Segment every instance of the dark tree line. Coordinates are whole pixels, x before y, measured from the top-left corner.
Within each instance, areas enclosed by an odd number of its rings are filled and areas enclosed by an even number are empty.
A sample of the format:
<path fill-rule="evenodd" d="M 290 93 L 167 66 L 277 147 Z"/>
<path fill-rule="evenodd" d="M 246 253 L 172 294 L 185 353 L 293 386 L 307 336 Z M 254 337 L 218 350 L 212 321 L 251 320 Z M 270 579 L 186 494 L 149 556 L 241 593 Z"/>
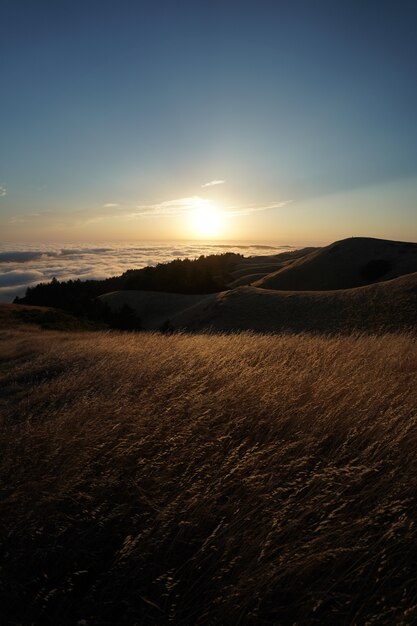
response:
<path fill-rule="evenodd" d="M 140 321 L 132 308 L 126 305 L 119 312 L 112 312 L 109 306 L 97 298 L 101 295 L 114 291 L 125 290 L 143 290 L 190 294 L 214 293 L 226 289 L 230 273 L 242 255 L 231 253 L 225 253 L 219 255 L 201 256 L 196 259 L 176 259 L 171 262 L 136 270 L 128 270 L 120 276 L 101 280 L 79 280 L 59 281 L 53 277 L 52 282 L 42 283 L 28 288 L 24 297 L 15 299 L 14 303 L 58 308 L 78 316 L 108 324 L 113 327 L 129 330 L 140 328 Z"/>

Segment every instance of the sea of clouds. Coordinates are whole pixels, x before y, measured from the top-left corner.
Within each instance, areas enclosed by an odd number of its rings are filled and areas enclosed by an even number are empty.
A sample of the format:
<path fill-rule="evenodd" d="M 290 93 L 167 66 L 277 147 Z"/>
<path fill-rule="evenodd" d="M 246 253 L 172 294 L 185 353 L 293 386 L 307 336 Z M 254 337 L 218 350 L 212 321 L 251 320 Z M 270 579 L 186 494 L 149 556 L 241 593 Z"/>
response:
<path fill-rule="evenodd" d="M 176 243 L 146 243 L 140 244 L 136 243 L 128 244 L 105 243 L 101 244 L 14 244 L 0 244 L 0 302 L 12 302 L 15 297 L 24 295 L 27 287 L 49 281 L 54 277 L 61 281 L 72 279 L 100 279 L 119 275 L 129 269 L 137 269 L 179 258 L 195 258 L 201 255 L 218 254 L 229 251 L 239 253 L 247 256 L 276 254 L 294 248 L 294 246 L 286 246 L 254 244 Z"/>

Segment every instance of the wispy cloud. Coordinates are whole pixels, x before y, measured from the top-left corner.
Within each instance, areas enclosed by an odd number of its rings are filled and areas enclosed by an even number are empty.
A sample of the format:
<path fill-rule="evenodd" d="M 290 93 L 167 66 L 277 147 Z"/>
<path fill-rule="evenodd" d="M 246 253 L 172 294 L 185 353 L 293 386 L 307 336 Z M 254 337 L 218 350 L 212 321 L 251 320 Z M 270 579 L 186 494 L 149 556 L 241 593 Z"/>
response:
<path fill-rule="evenodd" d="M 134 207 L 122 206 L 112 203 L 108 203 L 100 208 L 89 210 L 79 210 L 70 212 L 60 213 L 46 210 L 41 212 L 35 213 L 16 215 L 9 218 L 8 223 L 14 225 L 33 222 L 43 223 L 41 221 L 47 219 L 49 224 L 73 226 L 83 226 L 109 219 L 120 219 L 131 220 L 145 218 L 174 217 L 188 214 L 197 209 L 215 210 L 225 217 L 231 218 L 269 210 L 279 209 L 289 204 L 292 201 L 278 201 L 260 204 L 222 205 L 211 199 L 196 195 L 168 200 L 153 204 L 141 204 Z"/>
<path fill-rule="evenodd" d="M 0 197 L 3 197 L 7 195 L 7 190 L 5 186 L 0 186 Z"/>
<path fill-rule="evenodd" d="M 45 216 L 49 216 L 53 213 L 52 212 L 48 210 L 49 211 L 44 211 L 37 213 L 26 214 L 14 216 L 10 217 L 8 221 L 9 224 L 16 224 L 28 222 L 41 218 Z"/>
<path fill-rule="evenodd" d="M 219 179 L 220 180 L 213 180 L 201 185 L 202 188 L 205 188 L 223 184 L 227 181 L 223 180 Z"/>
<path fill-rule="evenodd" d="M 149 216 L 174 216 L 184 214 L 196 208 L 209 206 L 212 204 L 210 200 L 196 196 L 182 198 L 164 201 L 160 203 L 149 205 L 136 205 L 137 210 L 129 214 L 130 217 Z"/>
<path fill-rule="evenodd" d="M 231 216 L 235 216 L 248 215 L 253 213 L 258 212 L 269 210 L 282 208 L 286 206 L 291 203 L 291 200 L 287 200 L 285 201 L 280 201 L 262 204 L 244 205 L 241 206 L 227 207 L 225 212 Z"/>
<path fill-rule="evenodd" d="M 187 213 L 191 210 L 201 208 L 216 209 L 216 204 L 209 199 L 203 198 L 199 196 L 191 196 L 178 199 L 165 201 L 161 203 L 152 205 L 139 205 L 135 208 L 138 210 L 129 214 L 130 218 L 145 216 L 175 216 Z M 291 201 L 277 201 L 268 203 L 247 205 L 225 206 L 217 209 L 224 215 L 230 217 L 248 215 L 257 212 L 281 208 L 289 204 Z"/>
<path fill-rule="evenodd" d="M 9 224 L 14 224 L 23 223 L 31 220 L 40 217 L 40 213 L 34 213 L 32 214 L 28 214 L 17 216 L 12 216 L 8 221 Z"/>

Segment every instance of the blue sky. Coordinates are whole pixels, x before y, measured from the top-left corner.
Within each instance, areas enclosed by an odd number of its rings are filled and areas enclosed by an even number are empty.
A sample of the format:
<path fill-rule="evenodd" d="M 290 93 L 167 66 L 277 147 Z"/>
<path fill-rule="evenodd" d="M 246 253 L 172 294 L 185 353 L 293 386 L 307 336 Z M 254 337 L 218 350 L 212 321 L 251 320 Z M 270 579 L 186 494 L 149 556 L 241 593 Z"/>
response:
<path fill-rule="evenodd" d="M 54 1 L 2 0 L 0 34 L 0 64 L 2 88 L 0 130 L 0 226 L 5 240 L 190 239 L 208 236 L 223 239 L 323 243 L 353 234 L 417 240 L 417 3 L 405 0 L 388 2 L 373 0 L 335 2 L 290 0 L 228 1 Z M 191 209 L 201 213 L 197 227 L 185 219 Z M 212 211 L 219 215 L 216 233 L 209 224 Z M 205 188 L 210 181 L 225 181 Z"/>

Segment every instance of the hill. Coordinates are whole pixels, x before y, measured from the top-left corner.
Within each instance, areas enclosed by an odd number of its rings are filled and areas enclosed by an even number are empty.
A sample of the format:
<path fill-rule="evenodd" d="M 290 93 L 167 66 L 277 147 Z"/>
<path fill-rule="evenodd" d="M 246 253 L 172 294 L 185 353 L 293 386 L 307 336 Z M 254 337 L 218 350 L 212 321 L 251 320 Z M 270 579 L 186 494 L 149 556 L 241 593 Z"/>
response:
<path fill-rule="evenodd" d="M 47 307 L 6 304 L 0 303 L 0 329 L 4 332 L 11 332 L 17 328 L 30 332 L 34 329 L 73 331 L 103 329 L 103 325 L 97 324 L 92 322 L 66 313 L 60 310 Z"/>
<path fill-rule="evenodd" d="M 417 273 L 413 273 L 392 280 L 352 289 L 328 291 L 280 291 L 263 289 L 252 286 L 246 286 L 207 296 L 194 296 L 194 300 L 188 300 L 181 296 L 170 294 L 151 294 L 144 292 L 120 292 L 102 297 L 113 308 L 128 304 L 134 308 L 140 318 L 144 329 L 160 328 L 164 323 L 171 328 L 198 331 L 208 330 L 226 332 L 249 330 L 260 332 L 302 331 L 327 333 L 360 331 L 375 332 L 417 328 Z"/>
<path fill-rule="evenodd" d="M 111 310 L 115 313 L 127 306 L 131 308 L 137 315 L 142 329 L 149 330 L 157 330 L 164 326 L 169 327 L 169 321 L 181 314 L 190 313 L 197 305 L 199 310 L 207 306 L 215 300 L 215 294 L 196 295 L 190 294 L 181 294 L 150 291 L 132 291 L 128 290 L 114 292 L 100 296 L 100 301 L 109 306 Z"/>
<path fill-rule="evenodd" d="M 254 282 L 255 286 L 267 289 L 286 290 L 329 290 L 353 288 L 376 282 L 392 279 L 405 274 L 417 272 L 417 244 L 369 238 L 360 238 L 356 237 L 339 241 L 313 252 Z"/>
<path fill-rule="evenodd" d="M 235 267 L 229 273 L 231 279 L 227 286 L 232 288 L 250 283 L 276 271 L 286 266 L 316 250 L 318 248 L 310 247 L 284 252 L 275 255 L 244 257 L 237 261 Z"/>
<path fill-rule="evenodd" d="M 3 624 L 131 626 L 135 624 L 267 624 L 327 626 L 355 624 L 416 624 L 417 480 L 415 456 L 417 351 L 415 335 L 333 337 L 236 335 L 232 336 L 38 332 L 11 331 L 0 335 L 0 537 L 0 600 Z"/>
<path fill-rule="evenodd" d="M 121 276 L 101 281 L 54 281 L 28 289 L 26 297 L 18 300 L 19 304 L 32 304 L 61 308 L 80 317 L 113 327 L 128 330 L 183 329 L 198 331 L 210 329 L 220 331 L 254 330 L 260 332 L 299 331 L 330 332 L 349 332 L 356 330 L 375 332 L 390 330 L 416 328 L 417 250 L 417 244 L 365 238 L 344 239 L 321 249 L 306 248 L 274 255 L 246 258 L 229 253 L 191 260 L 178 260 L 152 268 L 128 271 Z"/>

